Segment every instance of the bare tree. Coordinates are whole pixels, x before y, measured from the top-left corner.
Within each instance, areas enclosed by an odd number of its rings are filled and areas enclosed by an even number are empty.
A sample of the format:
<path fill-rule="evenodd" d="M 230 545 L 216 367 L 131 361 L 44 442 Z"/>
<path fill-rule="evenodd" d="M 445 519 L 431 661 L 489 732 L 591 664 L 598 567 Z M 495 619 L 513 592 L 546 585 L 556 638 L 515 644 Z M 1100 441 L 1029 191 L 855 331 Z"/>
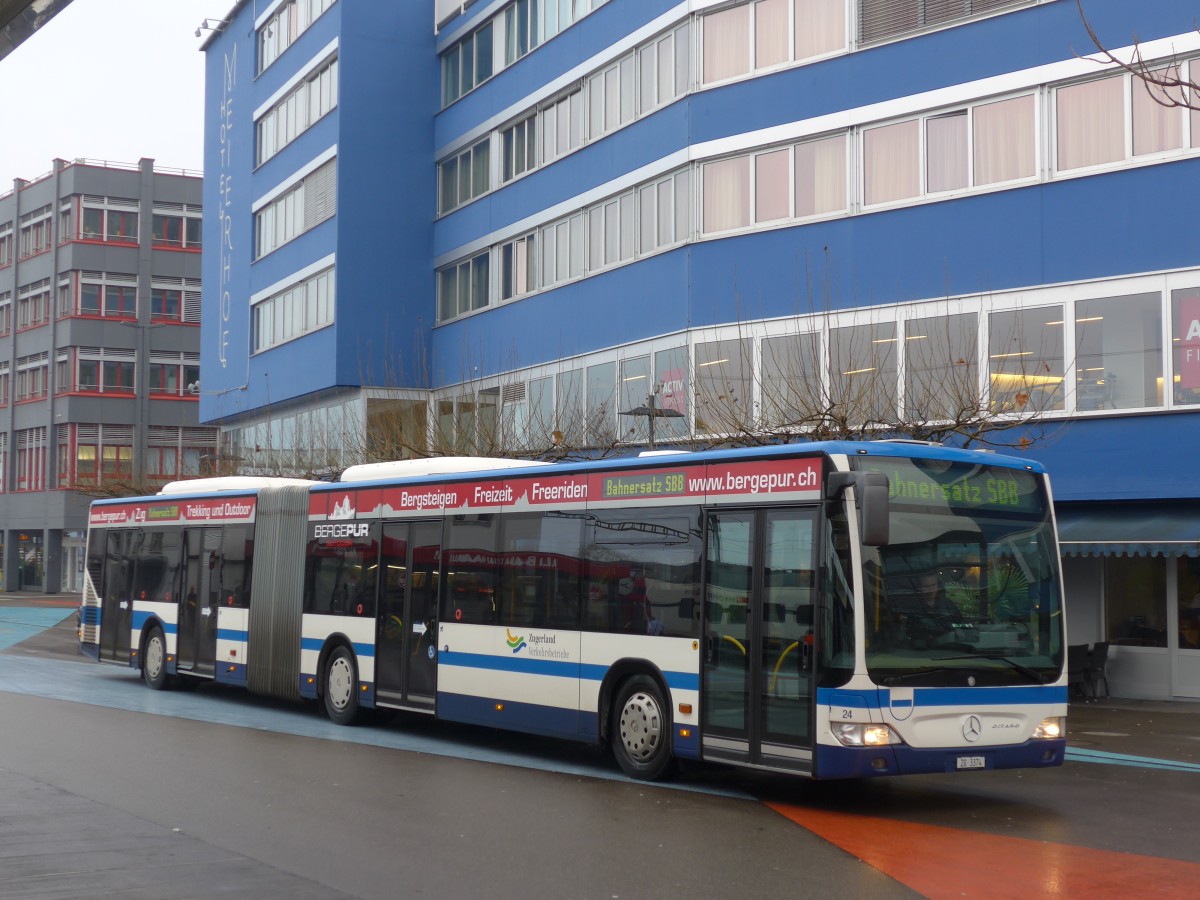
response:
<path fill-rule="evenodd" d="M 1151 97 L 1156 103 L 1169 108 L 1183 108 L 1191 110 L 1200 110 L 1200 87 L 1195 80 L 1182 77 L 1181 60 L 1174 55 L 1165 60 L 1159 59 L 1149 62 L 1145 59 L 1140 41 L 1135 32 L 1132 36 L 1132 52 L 1128 58 L 1122 58 L 1113 53 L 1101 40 L 1087 17 L 1082 0 L 1076 0 L 1080 18 L 1089 37 L 1103 61 L 1114 65 L 1142 81 Z M 1200 31 L 1200 26 L 1193 21 L 1193 28 Z"/>

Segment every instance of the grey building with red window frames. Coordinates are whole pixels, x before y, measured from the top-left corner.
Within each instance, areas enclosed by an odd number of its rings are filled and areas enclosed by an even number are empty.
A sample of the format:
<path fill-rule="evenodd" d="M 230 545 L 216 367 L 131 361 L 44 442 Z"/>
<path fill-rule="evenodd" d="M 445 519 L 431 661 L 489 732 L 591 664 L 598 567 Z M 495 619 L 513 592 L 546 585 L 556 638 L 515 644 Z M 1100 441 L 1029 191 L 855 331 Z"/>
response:
<path fill-rule="evenodd" d="M 51 172 L 33 180 L 15 179 L 11 190 L 0 195 L 0 523 L 0 590 L 76 590 L 80 587 L 88 501 L 94 492 L 114 483 L 152 484 L 197 474 L 216 449 L 217 429 L 198 426 L 202 222 L 200 174 L 155 168 L 152 159 L 129 165 L 55 160 Z"/>

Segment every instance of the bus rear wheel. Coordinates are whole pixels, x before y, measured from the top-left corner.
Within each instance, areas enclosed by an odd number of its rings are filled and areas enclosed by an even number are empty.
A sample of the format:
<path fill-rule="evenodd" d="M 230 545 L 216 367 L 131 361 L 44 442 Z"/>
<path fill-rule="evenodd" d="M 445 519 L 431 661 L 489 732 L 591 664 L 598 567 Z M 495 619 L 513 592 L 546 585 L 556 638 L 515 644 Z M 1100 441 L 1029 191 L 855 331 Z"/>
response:
<path fill-rule="evenodd" d="M 163 632 L 159 627 L 153 626 L 145 640 L 142 656 L 142 675 L 145 682 L 149 687 L 155 690 L 162 690 L 166 688 L 168 683 L 167 666 L 167 657 Z"/>
<path fill-rule="evenodd" d="M 326 667 L 323 696 L 326 713 L 330 720 L 336 724 L 343 725 L 353 724 L 359 712 L 357 674 L 357 667 L 352 653 L 345 647 L 337 647 L 332 653 Z"/>
<path fill-rule="evenodd" d="M 673 774 L 675 761 L 671 754 L 671 723 L 669 710 L 658 684 L 649 676 L 637 675 L 625 681 L 618 692 L 614 706 L 612 726 L 610 730 L 612 749 L 622 770 L 631 777 L 643 780 L 655 780 Z"/>

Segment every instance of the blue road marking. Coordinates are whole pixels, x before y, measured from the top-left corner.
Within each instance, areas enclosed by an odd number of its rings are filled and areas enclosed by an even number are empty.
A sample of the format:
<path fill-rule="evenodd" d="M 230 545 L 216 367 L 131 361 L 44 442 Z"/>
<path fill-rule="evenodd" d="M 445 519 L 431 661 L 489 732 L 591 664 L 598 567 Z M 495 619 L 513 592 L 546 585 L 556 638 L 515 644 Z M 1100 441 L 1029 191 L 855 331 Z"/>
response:
<path fill-rule="evenodd" d="M 1071 762 L 1084 762 L 1155 769 L 1171 771 L 1200 772 L 1200 764 L 1159 759 L 1086 749 L 1068 747 L 1065 754 L 1065 760 Z"/>
<path fill-rule="evenodd" d="M 75 615 L 75 611 L 68 608 L 58 607 L 0 607 L 0 650 L 4 649 L 34 636 L 44 630 L 53 627 L 68 617 Z"/>

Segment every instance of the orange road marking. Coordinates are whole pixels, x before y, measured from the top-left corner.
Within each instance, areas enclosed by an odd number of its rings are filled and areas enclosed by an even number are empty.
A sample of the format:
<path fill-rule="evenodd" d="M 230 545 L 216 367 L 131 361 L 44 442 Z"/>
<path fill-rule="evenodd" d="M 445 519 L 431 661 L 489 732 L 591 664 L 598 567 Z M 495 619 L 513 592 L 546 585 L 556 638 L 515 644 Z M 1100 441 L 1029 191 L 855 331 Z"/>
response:
<path fill-rule="evenodd" d="M 1171 898 L 1195 898 L 1200 880 L 1200 864 L 893 820 L 811 809 L 769 802 L 766 806 L 932 900 L 947 898 L 1120 898 L 1140 896 Z"/>

